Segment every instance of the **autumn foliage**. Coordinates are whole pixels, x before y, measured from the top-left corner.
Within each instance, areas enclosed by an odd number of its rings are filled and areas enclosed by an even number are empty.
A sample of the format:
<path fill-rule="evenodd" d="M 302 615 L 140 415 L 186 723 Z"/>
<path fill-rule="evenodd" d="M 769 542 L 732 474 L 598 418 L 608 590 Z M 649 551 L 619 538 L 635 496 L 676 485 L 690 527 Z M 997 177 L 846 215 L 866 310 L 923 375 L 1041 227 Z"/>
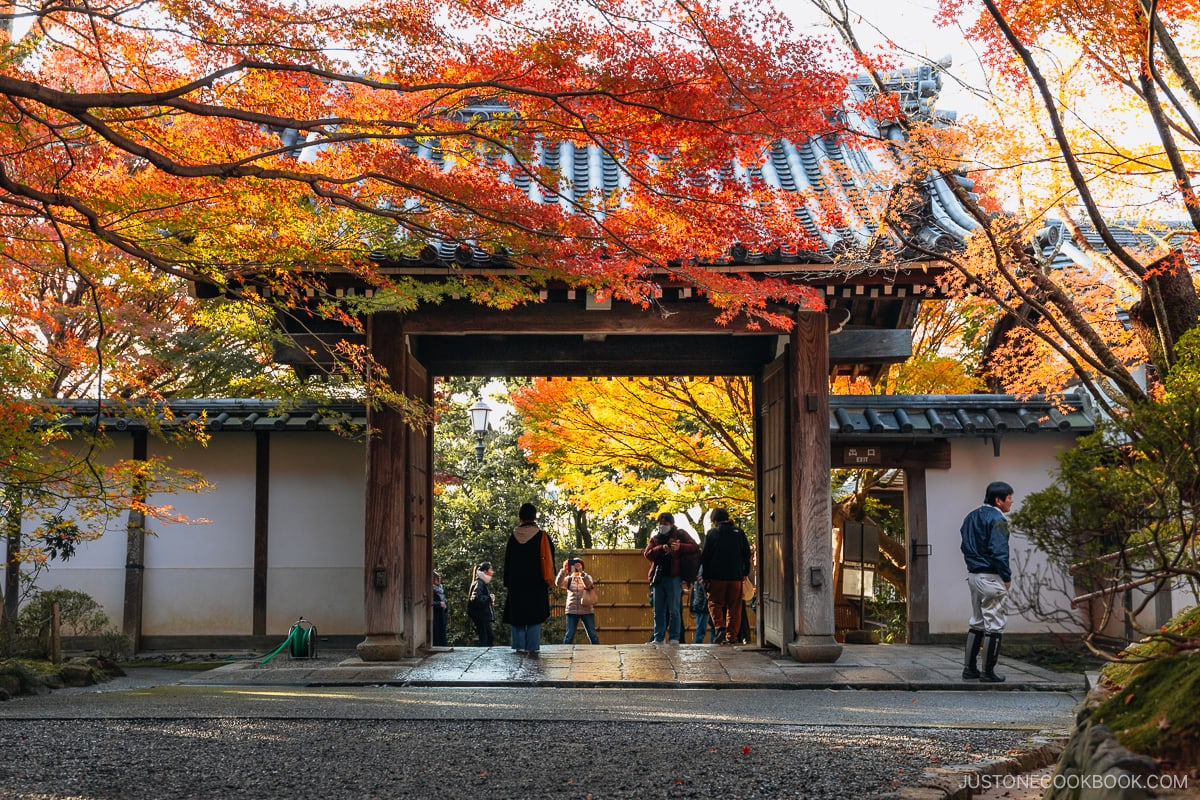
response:
<path fill-rule="evenodd" d="M 988 349 L 986 364 L 996 384 L 1020 391 L 1044 391 L 1070 379 L 1082 381 L 1102 403 L 1109 396 L 1135 402 L 1146 396 L 1132 374 L 1135 367 L 1149 361 L 1153 373 L 1164 375 L 1176 361 L 1175 345 L 1200 315 L 1190 264 L 1195 264 L 1200 233 L 1200 206 L 1192 183 L 1198 167 L 1200 91 L 1192 66 L 1200 42 L 1197 4 L 1073 0 L 1053 3 L 986 0 L 980 8 L 948 0 L 942 3 L 943 19 L 961 21 L 980 44 L 992 77 L 989 113 L 965 124 L 962 155 L 980 166 L 976 173 L 1008 213 L 1002 218 L 978 214 L 981 229 L 962 258 L 953 262 L 960 286 L 995 303 L 1004 316 Z"/>
<path fill-rule="evenodd" d="M 17 21 L 33 26 L 21 41 L 0 46 L 0 91 L 6 110 L 0 133 L 0 226 L 29 253 L 20 264 L 52 256 L 86 274 L 154 271 L 239 291 L 251 286 L 280 298 L 302 288 L 301 275 L 329 269 L 358 271 L 387 286 L 368 258 L 371 251 L 416 253 L 430 241 L 449 241 L 508 258 L 526 285 L 553 279 L 610 290 L 619 297 L 649 303 L 659 292 L 647 269 L 667 267 L 713 294 L 716 304 L 753 313 L 772 298 L 799 299 L 804 292 L 782 281 L 749 282 L 700 268 L 739 241 L 753 247 L 802 246 L 808 241 L 788 201 L 730 168 L 759 162 L 769 141 L 824 132 L 846 85 L 819 44 L 796 36 L 784 18 L 768 8 L 612 0 L 555 3 L 493 1 L 288 4 L 256 1 L 218 6 L 187 1 L 46 6 Z M 604 196 L 564 192 L 564 171 L 541 157 L 547 143 L 566 142 L 603 153 L 620 176 L 619 188 Z M 443 290 L 503 305 L 537 296 L 451 274 Z M 413 286 L 397 285 L 391 303 L 411 303 Z"/>
<path fill-rule="evenodd" d="M 755 479 L 751 382 L 746 378 L 617 378 L 609 380 L 536 379 L 512 394 L 512 402 L 527 428 L 520 441 L 543 480 L 552 481 L 577 507 L 602 515 L 622 514 L 638 506 L 679 511 L 723 505 L 749 513 L 753 506 Z"/>

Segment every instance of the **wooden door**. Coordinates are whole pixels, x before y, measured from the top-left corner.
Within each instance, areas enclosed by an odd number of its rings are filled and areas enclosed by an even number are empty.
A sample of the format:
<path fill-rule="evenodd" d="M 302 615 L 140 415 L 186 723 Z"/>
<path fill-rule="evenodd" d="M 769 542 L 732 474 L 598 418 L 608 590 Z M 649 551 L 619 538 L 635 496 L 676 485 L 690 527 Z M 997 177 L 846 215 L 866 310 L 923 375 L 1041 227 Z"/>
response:
<path fill-rule="evenodd" d="M 404 626 L 404 653 L 410 657 L 431 643 L 431 607 L 433 558 L 432 535 L 432 429 L 428 426 L 410 426 L 407 431 L 407 464 L 404 470 L 407 497 L 404 539 L 405 591 L 402 598 L 401 614 Z M 414 357 L 407 360 L 406 393 L 409 397 L 432 404 L 432 386 L 425 369 Z"/>
<path fill-rule="evenodd" d="M 788 359 L 785 353 L 766 367 L 755 385 L 757 476 L 757 551 L 758 616 L 761 627 L 759 634 L 761 643 L 785 649 L 791 632 L 790 615 L 795 603 L 791 593 L 795 584 L 792 576 L 790 479 L 788 431 Z"/>

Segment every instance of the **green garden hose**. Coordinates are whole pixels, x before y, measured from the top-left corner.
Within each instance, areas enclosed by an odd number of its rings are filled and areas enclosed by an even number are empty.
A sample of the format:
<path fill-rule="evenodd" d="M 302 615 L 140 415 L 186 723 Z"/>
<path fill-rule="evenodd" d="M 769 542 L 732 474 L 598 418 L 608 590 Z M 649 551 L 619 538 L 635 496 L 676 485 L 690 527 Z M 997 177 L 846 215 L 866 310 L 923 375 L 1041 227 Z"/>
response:
<path fill-rule="evenodd" d="M 314 625 L 302 617 L 293 625 L 284 641 L 271 653 L 261 660 L 260 664 L 265 664 L 287 648 L 290 658 L 313 658 L 317 655 L 316 640 L 316 630 Z"/>

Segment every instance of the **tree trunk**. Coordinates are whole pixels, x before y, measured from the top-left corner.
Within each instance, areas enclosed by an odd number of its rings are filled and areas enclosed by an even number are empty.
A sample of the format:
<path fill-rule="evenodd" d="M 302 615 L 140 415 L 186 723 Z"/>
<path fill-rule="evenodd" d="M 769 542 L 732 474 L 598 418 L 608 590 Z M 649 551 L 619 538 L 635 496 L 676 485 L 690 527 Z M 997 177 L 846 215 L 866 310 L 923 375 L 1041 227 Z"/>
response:
<path fill-rule="evenodd" d="M 1165 374 L 1174 360 L 1174 348 L 1180 337 L 1197 324 L 1200 313 L 1200 301 L 1188 270 L 1182 266 L 1182 259 L 1173 256 L 1175 264 L 1169 267 L 1165 261 L 1152 266 L 1153 275 L 1143 284 L 1142 297 L 1130 310 L 1130 319 L 1133 328 L 1149 354 L 1150 360 L 1160 375 Z M 1162 309 L 1163 318 L 1156 317 L 1155 307 Z M 1156 299 L 1153 295 L 1154 291 L 1160 296 Z"/>
<path fill-rule="evenodd" d="M 20 487 L 10 484 L 4 490 L 5 510 L 3 523 L 6 546 L 5 575 L 5 591 L 3 597 L 3 605 L 0 609 L 0 646 L 0 652 L 4 652 L 13 641 L 19 609 L 20 587 L 20 565 L 16 558 L 21 546 L 22 510 L 22 493 Z"/>
<path fill-rule="evenodd" d="M 587 522 L 587 511 L 576 508 L 572 510 L 573 521 L 575 530 L 575 541 L 577 546 L 581 549 L 589 549 L 593 547 L 593 538 Z"/>

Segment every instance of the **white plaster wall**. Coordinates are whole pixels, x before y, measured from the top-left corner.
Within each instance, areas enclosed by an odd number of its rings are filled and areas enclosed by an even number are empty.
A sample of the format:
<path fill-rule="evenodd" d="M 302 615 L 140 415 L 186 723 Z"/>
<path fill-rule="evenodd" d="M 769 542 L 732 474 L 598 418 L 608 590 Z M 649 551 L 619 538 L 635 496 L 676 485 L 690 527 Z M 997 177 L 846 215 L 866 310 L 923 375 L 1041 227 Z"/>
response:
<path fill-rule="evenodd" d="M 38 590 L 65 589 L 85 592 L 99 603 L 108 617 L 112 627 L 119 629 L 122 622 L 124 602 L 124 568 L 126 557 L 126 516 L 120 514 L 102 521 L 104 533 L 98 538 L 79 544 L 74 556 L 66 561 L 56 560 L 48 562 L 36 581 Z M 95 455 L 96 463 L 108 467 L 117 461 L 132 457 L 132 439 L 117 436 L 114 446 Z M 36 526 L 35 521 L 26 520 L 23 527 L 31 532 Z M 75 515 L 65 508 L 62 516 L 75 519 Z M 97 524 L 97 522 L 79 523 L 83 527 Z M 0 570 L 0 581 L 4 577 Z"/>
<path fill-rule="evenodd" d="M 1019 507 L 1024 496 L 1050 485 L 1058 451 L 1074 445 L 1075 440 L 1072 436 L 1041 433 L 1034 435 L 1015 433 L 1002 438 L 999 458 L 994 455 L 991 441 L 982 439 L 952 439 L 951 470 L 928 470 L 927 476 L 930 554 L 929 621 L 931 634 L 965 633 L 970 612 L 970 600 L 966 582 L 967 573 L 960 550 L 960 528 L 963 518 L 982 503 L 987 483 L 1003 479 L 1015 488 L 1014 509 Z M 1047 566 L 1045 555 L 1035 551 L 1025 538 L 1015 534 L 1010 543 L 1015 582 L 1019 579 L 1017 564 L 1027 556 L 1031 559 L 1026 567 Z M 1046 622 L 1021 614 L 1010 602 L 1007 633 L 1038 633 L 1047 631 Z M 1070 608 L 1066 596 L 1055 596 L 1056 607 Z"/>
<path fill-rule="evenodd" d="M 150 503 L 170 506 L 189 523 L 166 523 L 148 519 L 145 557 L 143 633 L 156 636 L 252 634 L 255 459 L 255 434 L 223 431 L 214 435 L 206 448 L 192 443 L 182 448 L 150 440 L 149 455 L 168 459 L 173 467 L 199 471 L 214 487 L 211 492 L 151 495 Z M 362 634 L 364 615 L 363 561 L 364 557 L 365 445 L 328 432 L 296 432 L 271 435 L 268 552 L 267 634 L 284 635 L 300 615 L 314 623 L 321 635 Z M 87 592 L 101 604 L 115 627 L 120 627 L 123 614 L 126 550 L 126 518 L 109 519 L 102 538 L 82 544 L 70 562 L 53 562 L 37 583 L 40 589 L 65 588 Z M 115 447 L 100 456 L 103 463 L 132 456 L 132 438 L 117 435 Z"/>
<path fill-rule="evenodd" d="M 253 554 L 255 436 L 250 433 L 217 433 L 206 448 L 192 443 L 182 448 L 151 440 L 148 454 L 170 458 L 172 466 L 199 471 L 215 488 L 207 494 L 181 493 L 170 496 L 154 495 L 148 499 L 153 504 L 172 504 L 177 512 L 193 521 L 188 524 L 147 521 L 147 530 L 155 535 L 146 537 L 143 618 L 143 635 L 248 635 L 252 633 Z"/>
<path fill-rule="evenodd" d="M 362 634 L 364 630 L 365 474 L 365 445 L 330 433 L 294 433 L 271 437 L 269 519 L 267 633 L 284 634 L 301 615 L 314 624 L 320 635 Z"/>

